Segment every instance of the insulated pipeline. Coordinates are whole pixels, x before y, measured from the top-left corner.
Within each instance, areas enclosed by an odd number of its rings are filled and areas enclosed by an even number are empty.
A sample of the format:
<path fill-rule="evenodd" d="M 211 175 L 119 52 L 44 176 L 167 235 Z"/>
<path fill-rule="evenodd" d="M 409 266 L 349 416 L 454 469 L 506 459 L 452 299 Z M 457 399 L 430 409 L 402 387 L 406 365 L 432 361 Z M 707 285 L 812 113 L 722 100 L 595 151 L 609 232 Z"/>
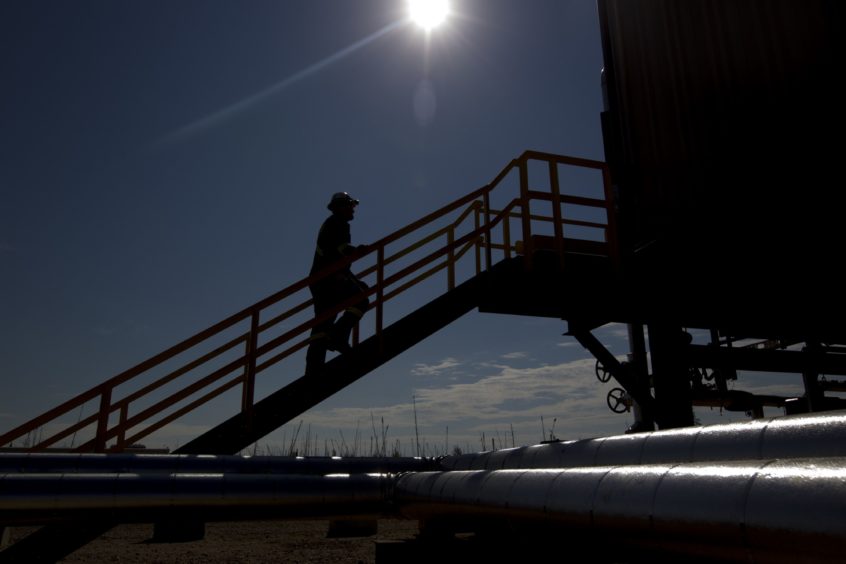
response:
<path fill-rule="evenodd" d="M 811 415 L 800 415 L 725 424 L 692 427 L 591 439 L 567 441 L 472 454 L 446 457 L 441 463 L 444 470 L 543 468 L 561 468 L 661 463 L 674 463 L 737 460 L 762 460 L 788 458 L 846 457 L 846 411 L 835 411 Z"/>
<path fill-rule="evenodd" d="M 266 474 L 227 474 L 210 472 L 174 474 L 161 473 L 67 474 L 39 474 L 11 473 L 0 476 L 0 525 L 38 524 L 75 519 L 109 519 L 119 522 L 152 522 L 163 517 L 197 519 L 202 521 L 313 518 L 377 518 L 387 512 L 386 495 L 389 477 L 384 474 L 344 474 L 317 476 Z"/>
<path fill-rule="evenodd" d="M 589 537 L 598 549 L 611 545 L 667 549 L 714 558 L 759 561 L 841 561 L 846 551 L 846 458 L 826 458 L 713 462 L 519 470 L 427 472 L 399 476 L 392 497 L 403 517 L 433 522 L 443 520 L 455 530 L 476 531 L 491 523 L 517 530 L 542 530 L 560 540 L 581 541 Z"/>
<path fill-rule="evenodd" d="M 198 455 L 178 454 L 137 454 L 45 453 L 0 453 L 0 472 L 49 473 L 104 473 L 137 472 L 197 473 L 203 472 L 239 474 L 291 474 L 310 475 L 370 473 L 390 473 L 441 469 L 436 460 L 427 458 L 409 457 L 313 457 Z"/>

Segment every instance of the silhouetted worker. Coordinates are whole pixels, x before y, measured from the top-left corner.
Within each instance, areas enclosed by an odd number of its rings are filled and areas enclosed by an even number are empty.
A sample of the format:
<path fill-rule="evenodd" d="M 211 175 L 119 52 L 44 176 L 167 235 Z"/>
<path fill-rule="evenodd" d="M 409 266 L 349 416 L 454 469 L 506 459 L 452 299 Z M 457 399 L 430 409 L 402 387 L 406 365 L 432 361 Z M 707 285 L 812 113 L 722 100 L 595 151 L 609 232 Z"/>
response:
<path fill-rule="evenodd" d="M 367 246 L 352 246 L 349 223 L 354 217 L 355 208 L 360 202 L 345 192 L 338 192 L 333 195 L 327 207 L 333 214 L 323 222 L 318 235 L 316 248 L 310 274 L 314 275 L 350 255 L 364 251 Z M 344 353 L 350 350 L 348 342 L 351 331 L 361 318 L 370 304 L 366 296 L 360 302 L 346 308 L 336 323 L 334 315 L 312 328 L 311 339 L 306 358 L 306 374 L 313 373 L 324 365 L 327 350 L 338 351 Z M 367 284 L 356 278 L 348 265 L 312 284 L 310 288 L 314 301 L 315 316 L 318 316 L 340 303 L 368 289 Z"/>

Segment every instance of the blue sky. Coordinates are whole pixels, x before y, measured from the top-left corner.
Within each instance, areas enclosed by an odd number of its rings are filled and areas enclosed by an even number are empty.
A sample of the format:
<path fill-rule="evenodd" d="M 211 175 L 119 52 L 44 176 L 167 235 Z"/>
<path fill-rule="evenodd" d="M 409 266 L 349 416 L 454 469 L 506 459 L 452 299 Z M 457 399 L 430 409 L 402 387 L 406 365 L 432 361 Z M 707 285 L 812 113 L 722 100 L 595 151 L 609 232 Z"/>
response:
<path fill-rule="evenodd" d="M 601 51 L 596 6 L 592 0 L 452 0 L 452 16 L 430 35 L 408 22 L 404 0 L 225 1 L 221 0 L 130 0 L 10 1 L 0 4 L 0 383 L 0 428 L 7 430 L 307 275 L 328 197 L 344 189 L 362 201 L 352 226 L 354 243 L 372 242 L 492 180 L 504 165 L 528 148 L 603 161 L 600 85 Z M 562 321 L 471 313 L 259 443 L 270 449 L 289 442 L 301 420 L 316 445 L 351 442 L 358 428 L 362 450 L 368 450 L 374 421 L 388 426 L 387 437 L 409 453 L 415 434 L 432 449 L 481 447 L 481 442 L 528 444 L 553 431 L 560 439 L 623 433 L 632 416 L 612 414 L 604 404 L 609 385 L 596 381 L 592 359 L 568 336 Z M 238 411 L 239 398 L 235 395 L 144 440 L 151 447 L 176 447 Z M 301 358 L 260 375 L 258 398 L 302 373 Z M 608 326 L 599 335 L 615 354 L 626 353 L 625 327 Z M 718 421 L 744 415 L 711 413 Z M 421 293 L 409 302 L 432 299 Z"/>

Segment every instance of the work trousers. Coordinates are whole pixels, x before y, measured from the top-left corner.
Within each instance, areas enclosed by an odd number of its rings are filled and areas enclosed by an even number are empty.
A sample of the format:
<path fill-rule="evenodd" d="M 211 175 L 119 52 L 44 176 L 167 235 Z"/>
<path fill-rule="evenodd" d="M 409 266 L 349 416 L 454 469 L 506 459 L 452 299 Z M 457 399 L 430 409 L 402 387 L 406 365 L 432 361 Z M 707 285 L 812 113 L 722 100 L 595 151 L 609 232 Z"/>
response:
<path fill-rule="evenodd" d="M 360 320 L 369 306 L 369 299 L 363 295 L 361 300 L 345 308 L 341 317 L 336 323 L 337 314 L 330 316 L 312 328 L 310 343 L 307 353 L 307 372 L 321 366 L 325 363 L 325 356 L 328 349 L 332 344 L 332 339 L 340 339 L 345 343 L 354 324 Z M 313 297 L 315 317 L 319 316 L 343 302 L 366 291 L 370 286 L 351 275 L 329 277 L 331 278 L 309 287 Z"/>

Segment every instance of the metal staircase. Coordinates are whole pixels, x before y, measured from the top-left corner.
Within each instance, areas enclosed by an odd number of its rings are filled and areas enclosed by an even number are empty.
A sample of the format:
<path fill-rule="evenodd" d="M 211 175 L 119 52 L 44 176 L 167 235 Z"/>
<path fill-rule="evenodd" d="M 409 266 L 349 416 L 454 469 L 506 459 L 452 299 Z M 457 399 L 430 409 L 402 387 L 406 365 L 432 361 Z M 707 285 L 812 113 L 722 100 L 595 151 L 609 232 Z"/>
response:
<path fill-rule="evenodd" d="M 231 316 L 159 354 L 1 435 L 0 447 L 23 443 L 31 452 L 62 447 L 81 452 L 121 452 L 173 422 L 226 394 L 240 390 L 240 410 L 231 418 L 181 447 L 177 452 L 234 454 L 471 310 L 494 311 L 559 316 L 561 304 L 540 302 L 514 280 L 553 270 L 590 287 L 616 269 L 618 257 L 609 171 L 602 162 L 528 151 L 509 163 L 492 182 L 372 244 L 367 252 L 296 283 Z M 349 264 L 369 285 L 371 311 L 353 335 L 353 351 L 329 360 L 321 377 L 302 376 L 257 402 L 255 398 L 257 376 L 278 365 L 286 373 L 302 374 L 303 365 L 296 353 L 307 346 L 311 328 L 322 320 L 313 317 L 308 285 Z M 565 182 L 575 169 L 591 179 L 592 193 L 582 182 Z M 333 315 L 361 297 L 352 298 L 323 315 Z M 399 298 L 415 287 L 413 300 Z M 93 413 L 73 419 L 93 404 Z"/>

